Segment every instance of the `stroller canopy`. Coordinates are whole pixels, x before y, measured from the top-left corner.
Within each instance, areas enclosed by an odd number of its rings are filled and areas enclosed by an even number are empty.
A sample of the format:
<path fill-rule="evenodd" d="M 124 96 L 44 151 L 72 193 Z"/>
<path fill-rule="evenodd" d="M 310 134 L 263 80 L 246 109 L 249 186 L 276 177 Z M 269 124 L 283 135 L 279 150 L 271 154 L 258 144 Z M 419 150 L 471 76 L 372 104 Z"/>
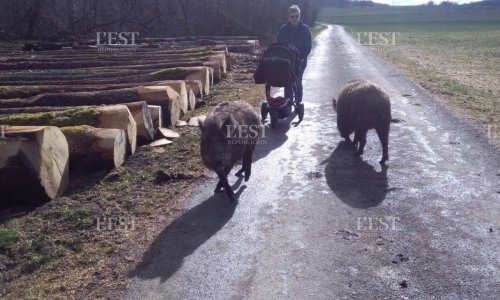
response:
<path fill-rule="evenodd" d="M 255 83 L 261 84 L 265 83 L 272 86 L 279 87 L 283 87 L 292 86 L 296 79 L 296 74 L 295 76 L 297 53 L 287 45 L 275 43 L 270 45 L 264 53 L 255 73 L 254 76 Z"/>

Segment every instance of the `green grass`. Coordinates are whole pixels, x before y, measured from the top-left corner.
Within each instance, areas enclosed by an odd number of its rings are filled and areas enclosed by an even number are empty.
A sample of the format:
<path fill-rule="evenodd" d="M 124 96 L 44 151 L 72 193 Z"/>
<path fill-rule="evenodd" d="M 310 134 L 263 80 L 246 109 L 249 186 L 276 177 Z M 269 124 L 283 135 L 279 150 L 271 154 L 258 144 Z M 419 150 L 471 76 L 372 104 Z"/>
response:
<path fill-rule="evenodd" d="M 393 7 L 377 7 L 355 8 L 324 8 L 320 13 L 318 17 L 318 21 L 336 24 L 349 25 L 378 24 L 386 26 L 393 24 L 404 26 L 411 26 L 416 25 L 421 28 L 432 28 L 436 25 L 445 24 L 443 25 L 460 26 L 465 24 L 480 25 L 500 21 L 500 8 L 493 8 L 443 7 L 409 6 L 395 6 Z"/>
<path fill-rule="evenodd" d="M 20 239 L 19 233 L 16 231 L 11 229 L 5 228 L 0 228 L 0 250 L 5 249 L 11 246 L 15 243 Z"/>

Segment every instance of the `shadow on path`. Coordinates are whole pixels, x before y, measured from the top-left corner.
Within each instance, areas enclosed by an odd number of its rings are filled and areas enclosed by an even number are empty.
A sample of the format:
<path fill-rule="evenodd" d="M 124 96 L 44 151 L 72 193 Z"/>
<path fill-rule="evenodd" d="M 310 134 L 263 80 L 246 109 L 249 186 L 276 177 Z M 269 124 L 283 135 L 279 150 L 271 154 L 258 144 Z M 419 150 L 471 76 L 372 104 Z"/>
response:
<path fill-rule="evenodd" d="M 231 218 L 235 210 L 236 206 L 228 203 L 224 191 L 213 195 L 207 200 L 192 208 L 167 226 L 151 245 L 136 268 L 129 273 L 128 277 L 153 278 L 160 278 L 163 283 L 174 274 L 182 265 L 184 258 L 192 254 L 199 247 L 219 231 Z M 237 199 L 246 187 L 243 185 L 235 194 Z"/>
<path fill-rule="evenodd" d="M 361 208 L 367 208 L 376 206 L 384 200 L 388 192 L 387 171 L 387 167 L 382 167 L 382 171 L 376 172 L 375 168 L 360 158 L 354 156 L 355 150 L 349 142 L 341 141 L 330 157 L 326 160 L 325 175 L 328 185 L 340 200 L 352 207 Z"/>

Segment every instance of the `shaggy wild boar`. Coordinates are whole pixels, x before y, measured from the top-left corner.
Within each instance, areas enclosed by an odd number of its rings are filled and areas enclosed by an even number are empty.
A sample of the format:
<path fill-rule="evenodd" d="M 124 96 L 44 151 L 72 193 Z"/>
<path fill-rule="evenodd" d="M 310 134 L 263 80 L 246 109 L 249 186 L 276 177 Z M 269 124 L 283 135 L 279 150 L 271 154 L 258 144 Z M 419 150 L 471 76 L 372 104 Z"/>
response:
<path fill-rule="evenodd" d="M 235 174 L 240 177 L 244 172 L 245 182 L 249 179 L 251 172 L 252 157 L 257 139 L 260 135 L 261 126 L 259 117 L 250 104 L 243 101 L 236 101 L 234 102 L 224 102 L 217 105 L 214 109 L 207 117 L 203 123 L 200 122 L 201 136 L 201 154 L 204 164 L 209 168 L 215 171 L 218 176 L 219 180 L 214 192 L 219 192 L 223 187 L 231 203 L 235 201 L 234 193 L 227 180 L 227 176 L 238 160 L 242 159 L 242 168 Z"/>
<path fill-rule="evenodd" d="M 388 142 L 391 118 L 391 106 L 389 96 L 375 84 L 367 80 L 357 79 L 348 83 L 339 94 L 337 102 L 334 98 L 334 106 L 337 112 L 337 123 L 338 129 L 341 135 L 346 141 L 350 141 L 349 136 L 354 132 L 355 134 L 353 143 L 356 147 L 359 141 L 359 146 L 356 155 L 358 156 L 362 155 L 366 142 L 367 131 L 370 129 L 375 129 L 382 145 L 383 155 L 380 164 L 384 164 L 389 159 L 388 152 Z"/>

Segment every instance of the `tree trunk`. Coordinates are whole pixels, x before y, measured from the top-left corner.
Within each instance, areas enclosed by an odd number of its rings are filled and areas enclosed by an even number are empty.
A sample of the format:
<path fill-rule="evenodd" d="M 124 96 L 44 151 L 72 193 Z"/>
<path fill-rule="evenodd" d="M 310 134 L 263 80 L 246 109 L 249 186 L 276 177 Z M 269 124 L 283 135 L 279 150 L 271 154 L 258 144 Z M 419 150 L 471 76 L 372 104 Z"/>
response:
<path fill-rule="evenodd" d="M 25 86 L 3 86 L 0 90 L 0 99 L 19 98 L 27 98 L 46 93 L 63 93 L 86 92 L 113 90 L 127 88 L 132 88 L 141 86 L 158 85 L 165 85 L 175 80 L 161 80 L 163 81 L 141 82 L 120 83 L 110 84 L 100 84 L 84 85 L 80 84 L 62 85 L 47 85 Z M 200 85 L 200 91 L 201 89 L 201 83 Z"/>
<path fill-rule="evenodd" d="M 100 75 L 95 75 L 84 80 L 80 79 L 69 79 L 65 76 L 44 80 L 42 79 L 34 81 L 31 79 L 27 81 L 9 81 L 2 85 L 17 86 L 21 86 L 25 85 L 29 86 L 35 83 L 39 85 L 62 85 L 80 84 L 97 85 L 108 84 L 135 83 L 168 80 L 200 80 L 202 83 L 206 93 L 208 93 L 211 85 L 211 76 L 210 72 L 211 68 L 202 66 L 203 67 L 185 67 L 162 69 L 154 72 L 142 73 L 138 73 L 128 76 L 111 73 L 107 74 L 103 77 Z M 4 102 L 10 103 L 4 99 L 0 104 Z M 8 106 L 2 105 L 1 107 L 10 107 Z"/>
<path fill-rule="evenodd" d="M 69 153 L 66 138 L 59 128 L 51 126 L 8 126 L 4 128 L 5 139 L 0 140 L 0 189 L 2 193 L 0 207 L 48 201 L 62 195 L 67 187 L 69 167 L 68 163 Z"/>
<path fill-rule="evenodd" d="M 128 107 L 137 125 L 137 142 L 141 145 L 150 143 L 153 139 L 155 131 L 150 112 L 148 108 L 148 104 L 144 101 L 137 102 L 127 103 L 125 105 Z"/>
<path fill-rule="evenodd" d="M 190 87 L 195 95 L 195 97 L 200 98 L 202 101 L 203 97 L 203 87 L 200 81 L 198 80 L 186 80 L 186 84 Z M 194 109 L 194 105 L 193 107 L 190 107 L 190 109 Z"/>
<path fill-rule="evenodd" d="M 189 104 L 188 102 L 189 100 L 185 81 L 181 80 L 167 80 L 163 81 L 160 81 L 155 84 L 157 86 L 169 86 L 176 91 L 179 95 L 179 100 L 181 108 L 181 116 L 187 113 Z"/>
<path fill-rule="evenodd" d="M 148 109 L 149 109 L 153 125 L 153 126 L 155 129 L 160 128 L 163 126 L 162 119 L 162 113 L 161 106 L 152 105 L 148 105 Z"/>
<path fill-rule="evenodd" d="M 91 169 L 112 168 L 120 166 L 124 163 L 126 156 L 126 150 L 127 146 L 125 133 L 123 129 L 100 128 L 96 128 L 86 125 L 81 126 L 67 127 L 62 127 L 61 130 L 64 134 L 68 142 L 69 148 L 70 162 L 71 166 L 76 165 Z"/>
<path fill-rule="evenodd" d="M 164 124 L 167 126 L 175 127 L 176 122 L 180 119 L 181 115 L 181 105 L 179 99 L 179 95 L 172 87 L 168 86 L 146 86 L 148 87 L 143 87 L 140 91 L 141 98 L 140 99 L 149 103 L 155 104 L 159 103 L 162 107 L 162 112 Z M 165 107 L 165 103 L 167 104 Z"/>
<path fill-rule="evenodd" d="M 125 131 L 128 145 L 127 150 L 130 155 L 135 152 L 137 141 L 137 126 L 135 120 L 126 105 L 113 105 L 111 106 L 85 107 L 80 107 L 62 111 L 26 114 L 8 115 L 4 115 L 0 116 L 0 124 L 28 126 L 31 125 L 47 125 L 61 127 L 85 125 L 101 128 L 108 128 L 121 129 Z"/>
<path fill-rule="evenodd" d="M 188 91 L 188 109 L 191 110 L 195 109 L 196 102 L 196 98 L 194 93 L 192 89 L 189 86 Z"/>
<path fill-rule="evenodd" d="M 212 62 L 217 61 L 222 64 L 221 68 L 225 73 L 225 66 L 220 56 L 225 56 L 225 54 L 217 54 L 220 52 L 214 52 L 213 54 L 204 56 L 190 56 L 174 58 L 151 57 L 135 58 L 132 65 L 129 58 L 124 57 L 123 59 L 112 58 L 108 57 L 100 58 L 77 59 L 66 61 L 61 61 L 57 58 L 47 61 L 39 61 L 25 60 L 18 62 L 0 62 L 0 70 L 10 71 L 17 70 L 16 77 L 0 76 L 0 81 L 14 81 L 26 79 L 25 77 L 37 79 L 51 78 L 47 76 L 55 76 L 43 72 L 43 70 L 49 69 L 63 71 L 62 69 L 71 69 L 72 74 L 84 73 L 88 74 L 89 69 L 93 70 L 91 75 L 112 71 L 129 70 L 147 70 L 162 69 L 180 67 L 189 67 L 202 66 Z"/>

